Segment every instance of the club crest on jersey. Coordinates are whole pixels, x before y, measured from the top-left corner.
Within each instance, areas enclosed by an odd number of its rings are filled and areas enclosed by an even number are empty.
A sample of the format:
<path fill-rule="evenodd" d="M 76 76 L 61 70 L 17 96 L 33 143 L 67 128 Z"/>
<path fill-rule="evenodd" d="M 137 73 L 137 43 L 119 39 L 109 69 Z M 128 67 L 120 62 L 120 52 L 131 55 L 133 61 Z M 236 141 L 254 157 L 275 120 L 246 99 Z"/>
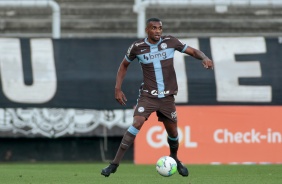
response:
<path fill-rule="evenodd" d="M 166 43 L 162 43 L 160 46 L 163 50 L 167 48 L 167 44 Z"/>
<path fill-rule="evenodd" d="M 144 107 L 139 107 L 138 110 L 138 112 L 142 113 L 142 111 L 143 113 L 145 109 L 144 108 Z"/>
<path fill-rule="evenodd" d="M 174 112 L 172 112 L 171 115 L 172 118 L 175 119 L 177 118 L 177 114 L 176 111 Z"/>

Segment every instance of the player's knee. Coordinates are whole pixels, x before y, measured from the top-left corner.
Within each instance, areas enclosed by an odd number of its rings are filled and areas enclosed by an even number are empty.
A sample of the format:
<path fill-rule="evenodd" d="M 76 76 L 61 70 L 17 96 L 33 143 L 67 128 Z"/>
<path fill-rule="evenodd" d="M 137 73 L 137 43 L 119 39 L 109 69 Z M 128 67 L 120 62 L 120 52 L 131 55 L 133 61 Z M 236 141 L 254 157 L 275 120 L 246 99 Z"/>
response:
<path fill-rule="evenodd" d="M 140 130 L 142 127 L 145 121 L 146 120 L 142 118 L 144 117 L 140 118 L 134 118 L 133 125 L 136 129 Z"/>

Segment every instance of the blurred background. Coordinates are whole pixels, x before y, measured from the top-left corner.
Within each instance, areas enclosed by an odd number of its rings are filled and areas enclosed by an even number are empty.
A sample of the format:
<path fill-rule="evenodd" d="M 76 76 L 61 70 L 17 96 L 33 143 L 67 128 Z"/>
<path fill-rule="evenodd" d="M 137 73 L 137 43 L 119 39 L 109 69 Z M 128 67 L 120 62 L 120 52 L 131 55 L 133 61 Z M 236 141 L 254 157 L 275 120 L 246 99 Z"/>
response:
<path fill-rule="evenodd" d="M 165 33 L 183 37 L 223 36 L 245 36 L 281 36 L 281 0 L 198 0 L 182 0 L 172 1 L 168 0 L 160 1 L 156 0 L 152 1 L 116 0 L 109 1 L 87 0 L 55 0 L 60 13 L 60 23 L 61 38 L 112 37 L 136 37 L 138 25 L 138 17 L 140 13 L 144 11 L 146 17 L 160 17 L 163 21 L 165 28 Z M 2 0 L 1 11 L 0 33 L 2 37 L 12 36 L 25 37 L 42 37 L 51 36 L 52 28 L 52 16 L 53 12 L 50 5 L 43 7 L 36 4 L 33 6 L 28 7 L 18 2 L 18 6 L 11 7 L 3 2 L 15 2 L 15 0 L 6 1 Z M 40 0 L 34 2 L 40 2 Z"/>
<path fill-rule="evenodd" d="M 122 88 L 129 99 L 126 107 L 122 107 L 114 100 L 114 89 L 116 72 L 128 48 L 134 41 L 145 37 L 145 19 L 152 17 L 160 18 L 163 23 L 163 35 L 171 34 L 191 46 L 203 51 L 214 61 L 215 71 L 204 71 L 196 60 L 176 52 L 175 65 L 178 77 L 179 94 L 176 98 L 181 136 L 181 154 L 184 163 L 206 164 L 219 163 L 281 163 L 282 129 L 280 119 L 282 100 L 282 63 L 282 0 L 276 0 L 112 0 L 0 0 L 0 67 L 1 73 L 0 110 L 0 162 L 25 161 L 102 161 L 107 162 L 113 159 L 123 134 L 132 123 L 132 116 L 142 78 L 140 67 L 137 62 L 131 64 Z M 168 146 L 162 142 L 166 139 L 163 128 L 155 121 L 151 121 L 126 154 L 124 160 L 142 164 L 153 163 L 162 154 L 168 154 Z M 209 118 L 202 118 L 206 112 Z M 149 154 L 143 154 L 144 148 Z"/>

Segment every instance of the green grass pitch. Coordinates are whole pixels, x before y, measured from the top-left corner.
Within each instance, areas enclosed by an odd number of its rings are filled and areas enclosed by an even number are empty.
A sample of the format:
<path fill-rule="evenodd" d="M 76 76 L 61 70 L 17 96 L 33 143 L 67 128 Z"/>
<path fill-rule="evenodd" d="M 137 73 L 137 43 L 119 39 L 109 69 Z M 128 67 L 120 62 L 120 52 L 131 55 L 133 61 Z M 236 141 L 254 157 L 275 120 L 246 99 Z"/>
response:
<path fill-rule="evenodd" d="M 0 163 L 0 180 L 1 184 L 173 184 L 171 183 L 180 184 L 278 184 L 282 183 L 282 165 L 187 165 L 190 172 L 189 177 L 182 177 L 177 173 L 170 177 L 162 177 L 157 173 L 154 165 L 136 165 L 128 163 L 122 163 L 116 172 L 109 177 L 105 177 L 100 174 L 102 168 L 108 165 L 106 163 L 30 163 Z"/>

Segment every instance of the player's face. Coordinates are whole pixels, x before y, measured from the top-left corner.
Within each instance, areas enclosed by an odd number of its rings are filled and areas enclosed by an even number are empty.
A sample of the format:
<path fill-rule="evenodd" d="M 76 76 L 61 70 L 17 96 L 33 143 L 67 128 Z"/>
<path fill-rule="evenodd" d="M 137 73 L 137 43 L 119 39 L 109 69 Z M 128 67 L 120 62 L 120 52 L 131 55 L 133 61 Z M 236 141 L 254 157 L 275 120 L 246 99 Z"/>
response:
<path fill-rule="evenodd" d="M 148 41 L 153 44 L 157 43 L 159 41 L 162 34 L 162 22 L 153 21 L 149 23 L 146 28 L 146 32 L 148 36 Z"/>

